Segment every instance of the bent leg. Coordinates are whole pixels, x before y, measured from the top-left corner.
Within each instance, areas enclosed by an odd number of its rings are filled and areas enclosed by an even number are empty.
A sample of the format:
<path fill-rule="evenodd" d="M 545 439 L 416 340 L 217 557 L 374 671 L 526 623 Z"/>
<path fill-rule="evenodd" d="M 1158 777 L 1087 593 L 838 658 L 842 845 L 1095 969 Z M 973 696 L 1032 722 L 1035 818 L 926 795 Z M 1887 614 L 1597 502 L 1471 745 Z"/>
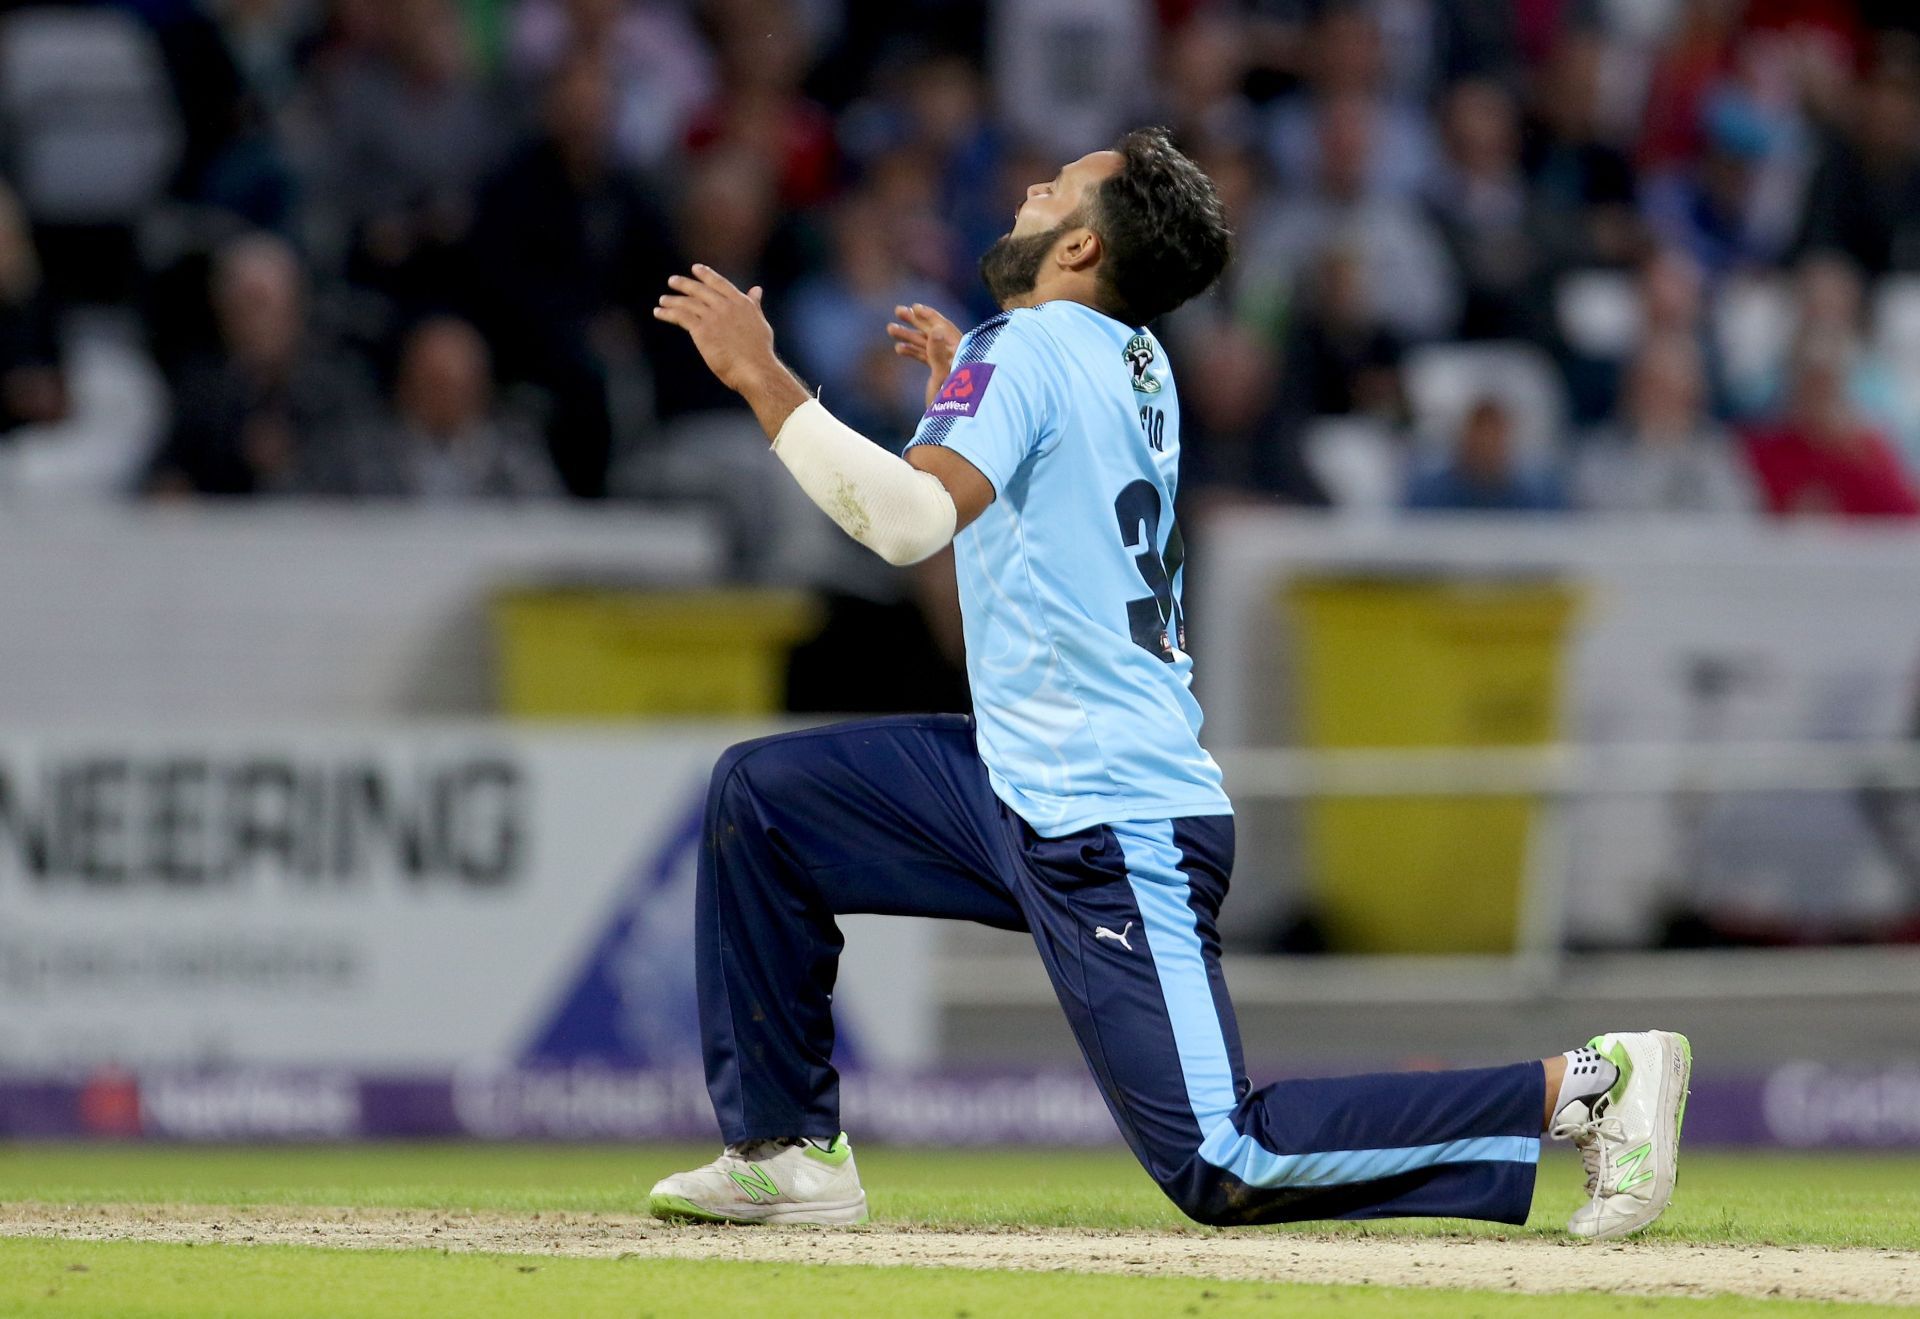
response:
<path fill-rule="evenodd" d="M 1020 890 L 1031 928 L 1081 1046 L 1126 1139 L 1150 1174 L 1187 1215 L 1212 1224 L 1257 1224 L 1311 1219 L 1441 1215 L 1519 1222 L 1527 1215 L 1537 1160 L 1544 1080 L 1540 1062 L 1493 1069 L 1281 1082 L 1252 1093 L 1245 1078 L 1237 1032 L 1220 969 L 1216 918 L 1231 866 L 1232 824 L 1225 816 L 1178 821 L 1118 824 L 1053 841 L 1025 835 L 1026 868 Z"/>
<path fill-rule="evenodd" d="M 986 772 L 975 751 L 971 722 L 959 716 L 871 720 L 761 739 L 730 748 L 714 769 L 700 854 L 696 911 L 696 958 L 708 1085 L 726 1142 L 793 1136 L 830 1138 L 840 1131 L 830 1001 L 843 939 L 833 917 L 855 913 L 935 916 L 1023 930 L 1023 917 L 1001 878 L 1009 862 Z"/>

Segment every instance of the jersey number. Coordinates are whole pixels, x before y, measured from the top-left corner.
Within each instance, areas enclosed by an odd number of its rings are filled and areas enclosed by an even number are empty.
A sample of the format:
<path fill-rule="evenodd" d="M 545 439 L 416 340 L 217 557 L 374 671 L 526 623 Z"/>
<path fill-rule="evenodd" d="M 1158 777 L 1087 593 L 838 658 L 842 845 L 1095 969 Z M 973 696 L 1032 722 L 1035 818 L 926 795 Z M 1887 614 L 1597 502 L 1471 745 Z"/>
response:
<path fill-rule="evenodd" d="M 1115 499 L 1115 511 L 1124 548 L 1134 552 L 1134 563 L 1151 595 L 1126 602 L 1132 640 L 1166 663 L 1174 660 L 1176 647 L 1184 648 L 1183 621 L 1172 584 L 1184 561 L 1184 544 L 1176 523 L 1169 526 L 1165 555 L 1157 549 L 1159 527 L 1163 509 L 1159 489 L 1143 478 L 1127 485 Z"/>
<path fill-rule="evenodd" d="M 1148 406 L 1141 406 L 1138 411 L 1142 428 L 1150 448 L 1157 452 L 1164 452 L 1165 428 L 1165 414 L 1162 409 Z"/>

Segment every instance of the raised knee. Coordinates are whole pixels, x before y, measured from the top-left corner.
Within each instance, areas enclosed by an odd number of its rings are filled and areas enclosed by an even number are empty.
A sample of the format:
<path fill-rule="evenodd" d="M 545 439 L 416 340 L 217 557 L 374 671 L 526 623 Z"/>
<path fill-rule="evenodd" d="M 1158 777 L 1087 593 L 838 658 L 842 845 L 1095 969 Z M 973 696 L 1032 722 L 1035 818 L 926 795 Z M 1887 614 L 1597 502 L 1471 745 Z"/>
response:
<path fill-rule="evenodd" d="M 710 780 L 707 802 L 709 817 L 717 818 L 736 813 L 745 801 L 751 784 L 749 767 L 759 742 L 750 741 L 732 745 L 716 761 Z"/>
<path fill-rule="evenodd" d="M 780 800 L 782 780 L 795 761 L 794 753 L 782 736 L 777 735 L 742 742 L 731 746 L 717 759 L 710 781 L 708 803 L 709 815 L 724 816 L 740 809 L 752 794 Z"/>
<path fill-rule="evenodd" d="M 1199 1178 L 1192 1181 L 1162 1182 L 1162 1189 L 1180 1212 L 1194 1222 L 1209 1226 L 1228 1226 L 1238 1221 L 1232 1207 L 1220 1193 L 1218 1186 L 1201 1184 Z"/>
<path fill-rule="evenodd" d="M 734 779 L 746 757 L 758 744 L 757 740 L 738 743 L 727 748 L 716 761 L 710 779 L 710 797 L 717 797 Z"/>
<path fill-rule="evenodd" d="M 1157 1183 L 1179 1211 L 1194 1222 L 1212 1226 L 1228 1225 L 1238 1220 L 1219 1170 L 1195 1153 L 1188 1160 L 1170 1173 L 1156 1177 Z"/>

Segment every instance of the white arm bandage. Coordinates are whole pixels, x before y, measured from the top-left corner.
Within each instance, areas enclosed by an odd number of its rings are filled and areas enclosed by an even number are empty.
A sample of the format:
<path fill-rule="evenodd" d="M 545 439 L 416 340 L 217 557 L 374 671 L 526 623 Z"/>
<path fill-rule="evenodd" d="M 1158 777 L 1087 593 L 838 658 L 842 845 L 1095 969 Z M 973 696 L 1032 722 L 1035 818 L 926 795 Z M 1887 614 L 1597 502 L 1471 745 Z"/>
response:
<path fill-rule="evenodd" d="M 810 399 L 788 416 L 774 442 L 774 452 L 792 473 L 805 493 L 852 537 L 897 567 L 918 562 L 944 548 L 956 535 L 957 511 L 951 495 L 937 476 L 917 469 L 837 420 L 817 399 Z"/>

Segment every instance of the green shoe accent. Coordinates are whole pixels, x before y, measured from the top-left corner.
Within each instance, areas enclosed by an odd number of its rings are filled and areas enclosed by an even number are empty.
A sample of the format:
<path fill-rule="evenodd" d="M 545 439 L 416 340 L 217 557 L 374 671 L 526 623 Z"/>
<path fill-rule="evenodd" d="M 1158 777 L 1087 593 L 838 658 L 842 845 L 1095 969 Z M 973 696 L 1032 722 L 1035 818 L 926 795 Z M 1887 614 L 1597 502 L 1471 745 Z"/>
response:
<path fill-rule="evenodd" d="M 841 1132 L 825 1150 L 808 1141 L 803 1151 L 804 1156 L 829 1166 L 839 1166 L 845 1163 L 851 1155 L 851 1147 L 845 1132 Z"/>
<path fill-rule="evenodd" d="M 651 1195 L 649 1199 L 649 1211 L 652 1216 L 669 1221 L 687 1221 L 711 1223 L 746 1223 L 751 1221 L 712 1212 L 699 1207 L 684 1197 L 672 1195 Z"/>
<path fill-rule="evenodd" d="M 1677 1143 L 1683 1126 L 1687 1103 L 1690 1092 L 1690 1079 L 1693 1055 L 1690 1040 L 1683 1034 L 1673 1033 L 1686 1063 L 1688 1082 L 1681 1095 L 1677 1109 L 1675 1137 Z"/>
<path fill-rule="evenodd" d="M 1599 1052 L 1616 1066 L 1618 1076 L 1615 1084 L 1606 1095 L 1610 1105 L 1620 1101 L 1628 1084 L 1633 1068 L 1628 1054 L 1623 1045 L 1616 1043 L 1609 1049 L 1602 1049 L 1603 1036 L 1596 1036 L 1588 1042 L 1588 1046 Z"/>

